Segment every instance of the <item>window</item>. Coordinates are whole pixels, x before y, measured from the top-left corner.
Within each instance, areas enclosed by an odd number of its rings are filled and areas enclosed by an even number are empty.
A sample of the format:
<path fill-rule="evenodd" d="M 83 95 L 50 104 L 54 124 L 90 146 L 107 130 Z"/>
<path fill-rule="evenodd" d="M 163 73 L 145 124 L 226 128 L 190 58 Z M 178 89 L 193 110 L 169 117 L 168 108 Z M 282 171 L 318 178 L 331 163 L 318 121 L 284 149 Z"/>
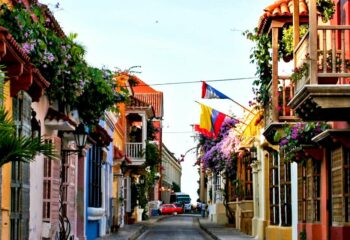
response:
<path fill-rule="evenodd" d="M 30 175 L 29 163 L 17 162 L 13 162 L 11 168 L 11 195 L 10 234 L 10 238 L 14 240 L 21 239 L 28 239 L 29 235 L 29 223 L 30 193 L 29 191 Z M 17 135 L 31 137 L 31 97 L 25 92 L 20 91 L 17 96 L 13 98 L 13 117 L 16 127 Z"/>
<path fill-rule="evenodd" d="M 345 149 L 344 152 L 344 209 L 345 218 L 344 221 L 346 222 L 350 222 L 350 180 L 350 149 Z"/>
<path fill-rule="evenodd" d="M 320 222 L 321 218 L 320 200 L 321 196 L 321 181 L 320 177 L 321 169 L 321 162 L 319 161 L 313 161 L 313 191 L 308 193 L 313 194 L 313 222 Z"/>
<path fill-rule="evenodd" d="M 89 203 L 88 201 L 89 207 L 94 207 L 98 208 L 102 206 L 102 199 L 101 178 L 101 173 L 102 151 L 102 147 L 95 145 L 93 145 L 89 150 L 89 187 L 88 191 L 89 193 Z"/>
<path fill-rule="evenodd" d="M 221 177 L 220 173 L 215 173 L 214 184 L 215 184 L 214 188 L 215 186 L 215 202 L 222 202 L 223 198 L 222 200 L 221 181 Z"/>
<path fill-rule="evenodd" d="M 245 175 L 245 186 L 244 192 L 245 190 L 245 194 L 244 198 L 247 200 L 252 200 L 253 198 L 253 194 L 252 173 L 252 169 L 250 165 L 251 164 L 251 160 L 250 155 L 249 155 L 245 157 L 243 161 L 244 161 L 244 165 L 245 169 L 244 171 Z"/>
<path fill-rule="evenodd" d="M 306 166 L 303 164 L 298 164 L 298 221 L 301 223 L 305 223 L 306 221 Z"/>
<path fill-rule="evenodd" d="M 50 216 L 51 209 L 50 211 L 51 205 L 51 185 L 52 181 L 51 178 L 52 174 L 51 169 L 52 169 L 51 164 L 51 159 L 47 158 L 44 158 L 44 170 L 43 189 L 43 221 L 47 222 L 51 222 L 50 221 L 51 214 Z"/>
<path fill-rule="evenodd" d="M 290 226 L 291 224 L 291 170 L 291 166 L 290 162 L 285 162 L 283 158 L 281 158 L 280 161 L 280 185 L 281 205 L 281 225 L 284 226 Z"/>
<path fill-rule="evenodd" d="M 320 212 L 320 198 L 321 194 L 320 185 L 320 180 L 321 162 L 310 158 L 306 161 L 305 165 L 303 164 L 298 164 L 298 214 L 299 222 L 306 222 L 311 223 L 316 222 L 320 222 L 321 213 Z"/>
<path fill-rule="evenodd" d="M 270 171 L 270 221 L 271 225 L 278 225 L 279 223 L 279 187 L 278 158 L 278 152 L 274 151 L 269 155 Z"/>
<path fill-rule="evenodd" d="M 331 168 L 332 174 L 331 178 L 332 186 L 332 217 L 333 223 L 339 223 L 350 222 L 350 215 L 349 217 L 350 209 L 350 176 L 350 149 L 342 147 L 335 148 L 331 152 Z"/>

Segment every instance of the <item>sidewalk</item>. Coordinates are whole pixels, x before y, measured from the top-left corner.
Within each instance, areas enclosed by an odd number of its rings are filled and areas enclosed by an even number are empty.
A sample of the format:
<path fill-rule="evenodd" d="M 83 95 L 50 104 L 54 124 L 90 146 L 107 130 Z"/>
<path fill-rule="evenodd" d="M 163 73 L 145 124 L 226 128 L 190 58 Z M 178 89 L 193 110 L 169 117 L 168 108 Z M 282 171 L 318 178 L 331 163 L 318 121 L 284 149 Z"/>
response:
<path fill-rule="evenodd" d="M 198 218 L 199 226 L 210 235 L 213 239 L 220 240 L 239 240 L 254 239 L 253 237 L 240 232 L 236 229 L 232 227 L 226 227 L 225 225 L 213 223 L 207 218 Z"/>

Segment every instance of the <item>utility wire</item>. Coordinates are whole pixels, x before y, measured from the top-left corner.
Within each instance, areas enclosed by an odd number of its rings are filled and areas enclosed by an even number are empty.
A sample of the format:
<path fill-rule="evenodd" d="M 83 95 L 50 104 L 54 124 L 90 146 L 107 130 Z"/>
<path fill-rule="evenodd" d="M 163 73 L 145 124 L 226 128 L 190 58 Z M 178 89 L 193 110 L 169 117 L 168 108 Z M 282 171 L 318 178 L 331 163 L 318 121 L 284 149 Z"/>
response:
<path fill-rule="evenodd" d="M 187 84 L 200 83 L 204 81 L 207 82 L 213 82 L 230 81 L 235 81 L 246 80 L 255 79 L 258 77 L 243 77 L 239 78 L 234 78 L 222 79 L 204 80 L 191 81 L 179 82 L 173 82 L 163 83 L 145 84 L 138 84 L 135 86 L 133 87 L 144 86 L 154 86 L 171 85 L 178 85 Z"/>
<path fill-rule="evenodd" d="M 161 133 L 170 134 L 179 134 L 192 133 L 196 133 L 193 131 L 175 131 L 171 132 L 163 132 Z"/>

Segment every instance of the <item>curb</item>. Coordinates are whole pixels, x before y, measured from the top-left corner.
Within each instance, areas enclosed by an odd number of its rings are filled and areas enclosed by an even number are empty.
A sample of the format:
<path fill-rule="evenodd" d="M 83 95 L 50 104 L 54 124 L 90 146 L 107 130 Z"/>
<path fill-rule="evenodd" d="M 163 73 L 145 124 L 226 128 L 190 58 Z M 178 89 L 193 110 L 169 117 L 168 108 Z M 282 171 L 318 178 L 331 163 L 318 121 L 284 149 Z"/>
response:
<path fill-rule="evenodd" d="M 145 225 L 142 225 L 140 229 L 135 232 L 128 237 L 128 240 L 136 240 L 144 231 L 145 233 L 146 228 Z"/>
<path fill-rule="evenodd" d="M 203 230 L 214 239 L 216 240 L 220 240 L 219 238 L 205 227 L 201 224 L 199 218 L 197 218 L 198 223 L 200 228 Z"/>
<path fill-rule="evenodd" d="M 162 216 L 158 218 L 153 222 L 152 223 L 148 222 L 145 222 L 140 224 L 142 227 L 131 235 L 131 236 L 128 237 L 128 240 L 135 240 L 146 231 L 146 225 L 148 226 L 160 221 L 167 217 L 168 216 Z"/>

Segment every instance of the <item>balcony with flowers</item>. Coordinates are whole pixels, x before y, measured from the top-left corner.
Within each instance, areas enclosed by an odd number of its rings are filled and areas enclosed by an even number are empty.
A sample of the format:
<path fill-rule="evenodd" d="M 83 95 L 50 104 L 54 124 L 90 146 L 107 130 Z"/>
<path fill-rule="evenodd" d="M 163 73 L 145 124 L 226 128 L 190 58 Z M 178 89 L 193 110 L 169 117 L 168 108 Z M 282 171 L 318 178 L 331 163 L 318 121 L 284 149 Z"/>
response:
<path fill-rule="evenodd" d="M 309 30 L 296 47 L 294 52 L 296 69 L 307 65 L 308 71 L 302 77 L 295 82 L 295 95 L 289 104 L 302 119 L 310 121 L 325 120 L 347 120 L 350 116 L 350 48 L 349 41 L 350 25 L 334 25 L 336 20 L 330 22 L 330 25 L 323 24 L 320 17 L 316 11 L 316 1 L 310 1 L 310 15 Z M 295 31 L 299 26 L 294 26 Z"/>
<path fill-rule="evenodd" d="M 310 157 L 315 159 L 322 160 L 323 159 L 317 156 L 322 155 L 323 151 L 313 140 L 317 136 L 325 131 L 331 127 L 323 122 L 299 122 L 293 125 L 286 125 L 283 129 L 282 134 L 278 133 L 275 134 L 275 139 L 279 144 L 284 160 L 288 162 L 300 162 L 304 163 Z"/>

